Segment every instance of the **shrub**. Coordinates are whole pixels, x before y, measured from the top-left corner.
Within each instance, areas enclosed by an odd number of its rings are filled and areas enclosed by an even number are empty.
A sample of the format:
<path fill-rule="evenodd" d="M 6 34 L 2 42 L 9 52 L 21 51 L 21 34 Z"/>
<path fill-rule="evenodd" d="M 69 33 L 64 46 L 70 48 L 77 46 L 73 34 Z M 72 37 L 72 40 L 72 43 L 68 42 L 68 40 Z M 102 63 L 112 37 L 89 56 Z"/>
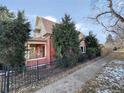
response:
<path fill-rule="evenodd" d="M 96 50 L 96 57 L 101 56 L 101 49 L 99 48 L 97 49 Z"/>
<path fill-rule="evenodd" d="M 66 56 L 65 54 L 62 58 L 58 58 L 59 62 L 58 61 L 59 65 L 60 66 L 65 68 L 75 66 L 78 61 L 78 56 L 76 60 L 75 57 L 76 59 L 75 55 L 70 55 L 72 54 L 69 55 L 68 53 Z M 73 58 L 72 59 L 72 57 L 73 57 Z"/>
<path fill-rule="evenodd" d="M 95 58 L 96 57 L 97 49 L 95 48 L 87 48 L 86 54 L 87 53 L 89 59 Z"/>
<path fill-rule="evenodd" d="M 117 47 L 114 47 L 113 50 L 116 51 L 117 49 Z"/>
<path fill-rule="evenodd" d="M 78 60 L 78 62 L 83 62 L 87 60 L 88 59 L 88 55 L 85 53 L 80 53 Z"/>

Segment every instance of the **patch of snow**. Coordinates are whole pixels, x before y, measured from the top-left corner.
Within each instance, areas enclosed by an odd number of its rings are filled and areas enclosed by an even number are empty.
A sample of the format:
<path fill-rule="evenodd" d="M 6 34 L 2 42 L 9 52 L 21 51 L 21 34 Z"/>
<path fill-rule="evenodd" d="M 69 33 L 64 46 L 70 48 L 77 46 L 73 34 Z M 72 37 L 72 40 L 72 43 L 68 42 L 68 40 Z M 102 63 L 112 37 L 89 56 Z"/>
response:
<path fill-rule="evenodd" d="M 111 87 L 112 89 L 114 86 L 119 89 L 124 86 L 124 61 L 119 61 L 115 60 L 117 61 L 111 61 L 113 62 L 109 64 L 104 67 L 102 73 L 100 73 L 96 79 L 97 81 L 102 82 L 103 82 L 104 85 L 100 85 L 99 90 L 98 89 L 97 93 L 112 93 L 112 91 L 108 89 Z"/>
<path fill-rule="evenodd" d="M 115 64 L 120 64 L 124 65 L 124 61 L 121 61 L 117 60 L 119 61 L 115 60 L 112 62 Z"/>
<path fill-rule="evenodd" d="M 98 90 L 97 93 L 113 93 L 108 89 L 104 90 Z"/>

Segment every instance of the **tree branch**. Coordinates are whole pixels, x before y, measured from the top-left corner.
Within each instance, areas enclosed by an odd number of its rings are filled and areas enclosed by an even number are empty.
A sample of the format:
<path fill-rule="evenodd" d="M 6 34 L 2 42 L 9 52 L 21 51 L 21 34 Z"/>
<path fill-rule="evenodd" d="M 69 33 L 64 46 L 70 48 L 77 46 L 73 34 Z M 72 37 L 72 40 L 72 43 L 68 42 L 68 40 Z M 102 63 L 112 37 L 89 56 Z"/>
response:
<path fill-rule="evenodd" d="M 111 11 L 105 11 L 107 12 L 103 12 L 97 15 L 96 18 L 97 22 L 100 23 L 99 21 L 99 17 L 105 14 L 111 13 Z"/>
<path fill-rule="evenodd" d="M 113 27 L 117 25 L 119 21 L 119 19 L 117 19 L 117 21 L 112 25 L 109 27 Z"/>
<path fill-rule="evenodd" d="M 124 22 L 124 18 L 113 9 L 113 5 L 112 0 L 108 0 L 109 4 L 109 6 L 108 6 L 112 14 L 122 22 Z"/>
<path fill-rule="evenodd" d="M 118 32 L 114 30 L 110 30 L 101 22 L 100 24 L 104 27 L 106 31 L 114 33 L 120 37 L 118 33 L 116 33 Z"/>
<path fill-rule="evenodd" d="M 117 25 L 119 29 L 120 28 L 123 32 L 124 30 L 124 28 L 120 27 L 122 26 Z"/>

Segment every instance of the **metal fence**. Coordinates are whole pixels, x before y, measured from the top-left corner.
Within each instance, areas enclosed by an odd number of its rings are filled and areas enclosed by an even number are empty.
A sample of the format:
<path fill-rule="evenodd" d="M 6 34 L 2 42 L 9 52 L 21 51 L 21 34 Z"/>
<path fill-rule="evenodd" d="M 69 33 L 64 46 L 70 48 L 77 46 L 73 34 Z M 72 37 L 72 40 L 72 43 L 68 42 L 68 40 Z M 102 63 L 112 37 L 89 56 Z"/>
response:
<path fill-rule="evenodd" d="M 21 65 L 17 66 L 4 66 L 2 71 L 0 73 L 0 93 L 17 93 L 18 89 L 23 88 L 21 87 L 27 86 L 31 84 L 36 83 L 41 80 L 51 75 L 52 72 L 56 65 L 55 65 L 56 63 L 48 65 L 45 64 L 33 66 L 27 67 Z"/>

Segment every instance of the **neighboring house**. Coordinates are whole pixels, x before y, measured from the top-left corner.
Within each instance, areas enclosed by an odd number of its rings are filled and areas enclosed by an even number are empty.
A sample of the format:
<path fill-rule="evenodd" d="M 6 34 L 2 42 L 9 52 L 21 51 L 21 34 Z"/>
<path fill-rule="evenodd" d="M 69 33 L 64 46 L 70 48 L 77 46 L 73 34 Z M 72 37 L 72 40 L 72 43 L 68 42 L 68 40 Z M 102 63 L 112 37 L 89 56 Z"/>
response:
<path fill-rule="evenodd" d="M 86 47 L 84 35 L 80 32 L 79 31 L 79 36 L 80 44 L 80 48 L 82 53 L 86 53 Z"/>
<path fill-rule="evenodd" d="M 35 28 L 34 32 L 33 37 L 28 40 L 26 44 L 27 49 L 26 53 L 25 57 L 26 55 L 26 63 L 24 63 L 28 66 L 45 64 L 49 64 L 54 61 L 56 56 L 55 54 L 55 50 L 53 46 L 53 41 L 51 36 L 52 34 L 52 29 L 54 24 L 55 26 L 55 22 L 53 22 L 47 19 L 40 17 L 37 16 L 36 19 Z M 80 42 L 80 46 L 82 53 L 85 53 L 86 49 L 85 43 L 84 41 L 84 37 L 82 33 L 80 32 L 79 36 Z"/>

